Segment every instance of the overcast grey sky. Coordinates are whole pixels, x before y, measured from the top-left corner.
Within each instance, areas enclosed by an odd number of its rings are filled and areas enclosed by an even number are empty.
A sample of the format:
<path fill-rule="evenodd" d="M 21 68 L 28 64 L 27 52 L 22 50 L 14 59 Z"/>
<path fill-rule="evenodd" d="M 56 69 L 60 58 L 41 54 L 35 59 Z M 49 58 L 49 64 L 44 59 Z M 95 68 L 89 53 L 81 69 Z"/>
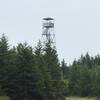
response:
<path fill-rule="evenodd" d="M 0 0 L 0 33 L 5 32 L 9 38 L 11 44 L 14 45 L 18 43 L 19 42 L 27 41 L 30 45 L 34 45 L 41 37 L 42 31 L 42 18 L 45 17 L 50 17 L 48 16 L 55 18 L 55 28 L 56 40 L 57 48 L 59 56 L 60 59 L 65 58 L 68 63 L 72 61 L 73 61 L 74 58 L 78 58 L 81 54 L 81 53 L 85 54 L 87 51 L 92 55 L 94 55 L 98 53 L 100 54 L 100 6 L 100 0 Z"/>

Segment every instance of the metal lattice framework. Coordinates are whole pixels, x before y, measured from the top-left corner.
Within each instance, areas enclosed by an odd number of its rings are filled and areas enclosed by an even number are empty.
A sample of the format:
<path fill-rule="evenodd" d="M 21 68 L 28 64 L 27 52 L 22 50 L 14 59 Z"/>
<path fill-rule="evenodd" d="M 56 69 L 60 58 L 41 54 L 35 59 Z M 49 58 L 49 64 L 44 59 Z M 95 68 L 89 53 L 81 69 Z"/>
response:
<path fill-rule="evenodd" d="M 54 19 L 52 18 L 43 18 L 43 27 L 42 25 L 43 31 L 42 36 L 42 40 L 44 44 L 49 43 L 51 44 L 51 46 L 55 47 L 55 43 L 56 43 L 55 39 L 54 26 Z"/>

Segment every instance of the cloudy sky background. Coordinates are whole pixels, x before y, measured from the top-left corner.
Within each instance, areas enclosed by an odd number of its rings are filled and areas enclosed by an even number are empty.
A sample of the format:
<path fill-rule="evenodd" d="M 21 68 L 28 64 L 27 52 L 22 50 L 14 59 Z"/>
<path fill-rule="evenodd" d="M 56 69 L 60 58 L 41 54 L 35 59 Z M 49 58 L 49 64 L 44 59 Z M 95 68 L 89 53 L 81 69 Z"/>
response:
<path fill-rule="evenodd" d="M 1 33 L 5 32 L 9 39 L 10 44 L 15 45 L 20 42 L 22 42 L 27 41 L 29 44 L 34 46 L 39 39 L 41 38 L 42 30 L 42 18 L 46 17 L 50 17 L 48 16 L 55 18 L 55 26 L 56 42 L 59 58 L 61 59 L 65 58 L 66 61 L 71 63 L 74 59 L 75 58 L 79 58 L 82 53 L 84 54 L 88 51 L 91 55 L 100 54 L 100 0 L 0 0 L 0 33 Z"/>

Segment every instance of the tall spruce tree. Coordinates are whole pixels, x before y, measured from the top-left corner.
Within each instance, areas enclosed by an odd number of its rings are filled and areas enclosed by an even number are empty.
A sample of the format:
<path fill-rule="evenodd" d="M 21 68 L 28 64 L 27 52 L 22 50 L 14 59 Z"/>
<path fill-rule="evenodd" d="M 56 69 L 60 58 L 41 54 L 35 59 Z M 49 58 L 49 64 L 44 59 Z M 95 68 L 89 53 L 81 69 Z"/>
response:
<path fill-rule="evenodd" d="M 60 64 L 58 58 L 57 52 L 55 48 L 51 47 L 51 44 L 50 43 L 46 43 L 44 50 L 45 52 L 45 56 L 44 54 L 45 58 L 45 63 L 48 69 L 48 73 L 49 71 L 51 75 L 51 79 L 54 80 L 60 80 L 61 78 L 61 71 Z"/>
<path fill-rule="evenodd" d="M 21 95 L 23 99 L 39 99 L 40 95 L 39 90 L 40 87 L 38 87 L 42 84 L 41 83 L 42 78 L 41 80 L 41 74 L 39 69 L 38 66 L 35 65 L 33 51 L 32 53 L 32 48 L 28 46 L 25 44 L 24 45 L 20 44 L 19 44 L 17 48 L 18 52 L 18 56 L 17 60 L 18 64 L 17 63 L 18 71 L 19 74 L 18 75 L 19 84 L 21 85 L 20 88 L 21 90 L 20 95 Z"/>
<path fill-rule="evenodd" d="M 40 40 L 35 48 L 35 53 L 34 51 L 35 55 L 35 62 L 36 66 L 38 66 L 42 74 L 44 80 L 45 80 L 48 79 L 46 80 L 50 79 L 51 76 L 50 75 L 48 72 L 48 67 L 46 66 L 45 65 L 44 53 L 43 48 L 41 42 Z"/>
<path fill-rule="evenodd" d="M 0 39 L 0 91 L 1 89 L 0 94 L 5 95 L 5 94 L 4 90 L 5 92 L 4 85 L 4 84 L 8 83 L 6 81 L 8 76 L 8 72 L 7 68 L 8 70 L 9 60 L 9 47 L 7 37 L 3 34 L 1 38 Z"/>
<path fill-rule="evenodd" d="M 44 55 L 43 51 L 44 53 L 43 48 L 40 40 L 35 48 L 34 54 L 35 62 L 35 67 L 36 65 L 39 69 L 41 74 L 42 79 L 40 87 L 40 89 L 42 97 L 41 99 L 46 100 L 48 99 L 46 89 L 47 89 L 46 85 L 47 87 L 46 82 L 50 80 L 51 78 L 50 73 L 49 75 L 48 70 L 46 66 L 45 65 Z"/>
<path fill-rule="evenodd" d="M 63 61 L 61 63 L 61 67 L 63 75 L 64 80 L 65 79 L 68 79 L 69 75 L 69 69 L 66 63 L 65 62 L 64 58 Z"/>
<path fill-rule="evenodd" d="M 6 69 L 8 66 L 9 52 L 9 50 L 7 49 L 9 49 L 7 37 L 3 34 L 0 40 L 0 77 L 1 81 L 3 77 L 3 80 L 5 76 L 6 78 L 5 74 L 6 76 L 6 72 L 7 70 Z"/>
<path fill-rule="evenodd" d="M 49 42 L 45 44 L 44 51 L 44 55 L 45 65 L 47 68 L 48 73 L 50 74 L 51 78 L 50 80 L 46 81 L 46 86 L 47 94 L 49 98 L 49 99 L 56 100 L 59 98 L 59 99 L 63 99 L 61 98 L 65 99 L 63 97 L 63 88 L 65 84 L 64 83 L 61 77 L 61 69 L 60 64 L 58 58 L 57 52 L 55 48 L 51 46 L 51 45 Z"/>
<path fill-rule="evenodd" d="M 25 43 L 26 44 L 19 44 L 17 47 L 16 63 L 16 73 L 14 79 L 12 79 L 13 84 L 8 84 L 7 88 L 8 87 L 9 87 L 8 92 L 7 90 L 9 97 L 10 95 L 11 99 L 15 99 L 17 100 L 17 99 L 21 100 L 25 99 L 26 100 L 30 99 L 28 100 L 36 99 L 38 100 L 41 95 L 39 90 L 40 90 L 41 80 L 42 80 L 41 77 L 40 72 L 37 66 L 35 66 L 34 61 L 34 57 L 33 53 L 32 48 Z"/>

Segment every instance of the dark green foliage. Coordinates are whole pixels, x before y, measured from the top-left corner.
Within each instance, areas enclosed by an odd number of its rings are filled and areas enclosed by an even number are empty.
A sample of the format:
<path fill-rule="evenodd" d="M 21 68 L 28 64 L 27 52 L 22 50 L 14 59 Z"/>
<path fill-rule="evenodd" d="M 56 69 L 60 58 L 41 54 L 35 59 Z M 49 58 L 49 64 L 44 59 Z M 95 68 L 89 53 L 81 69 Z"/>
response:
<path fill-rule="evenodd" d="M 62 62 L 61 63 L 61 67 L 64 80 L 65 78 L 66 80 L 69 76 L 69 68 L 65 62 L 64 58 Z"/>
<path fill-rule="evenodd" d="M 63 88 L 61 91 L 60 87 L 64 85 L 59 83 L 63 82 L 62 83 L 64 82 L 61 80 L 61 72 L 60 63 L 59 62 L 57 53 L 55 48 L 51 47 L 50 43 L 47 43 L 43 49 L 44 51 L 44 57 L 43 55 L 44 59 L 44 62 L 45 60 L 44 64 L 47 74 L 48 77 L 44 79 L 46 79 L 45 82 L 46 90 L 45 88 L 46 92 L 46 93 L 49 98 L 49 99 L 53 100 L 57 100 L 59 98 L 57 97 L 63 96 Z M 58 85 L 59 84 L 61 85 Z"/>
<path fill-rule="evenodd" d="M 85 56 L 81 55 L 80 59 L 76 60 L 73 61 L 72 65 L 69 66 L 69 72 L 66 70 L 64 70 L 64 76 L 68 74 L 68 77 L 65 77 L 65 79 L 69 80 L 68 85 L 68 89 L 65 91 L 67 91 L 67 95 L 82 96 L 99 96 L 100 90 L 100 84 L 99 86 L 100 82 L 99 84 L 100 80 L 99 82 L 100 78 L 100 56 L 98 55 L 94 57 L 92 57 L 87 53 Z M 65 65 L 63 64 L 62 64 L 63 66 Z M 62 70 L 63 72 L 63 67 Z"/>
<path fill-rule="evenodd" d="M 100 97 L 100 56 L 98 55 L 94 57 L 91 57 L 87 52 L 85 56 L 81 55 L 81 56 L 77 61 L 76 58 L 70 66 L 69 67 L 66 63 L 64 59 L 60 64 L 57 53 L 56 48 L 52 47 L 50 43 L 46 43 L 45 46 L 41 46 L 41 41 L 39 41 L 37 47 L 33 48 L 26 43 L 22 44 L 23 43 L 18 44 L 18 46 L 11 48 L 9 46 L 8 41 L 6 36 L 2 35 L 0 39 L 0 95 L 4 95 L 8 96 L 13 100 L 61 100 L 65 100 L 64 95 L 71 96 L 69 95 L 80 96 L 96 96 Z"/>
<path fill-rule="evenodd" d="M 50 73 L 52 81 L 53 80 L 60 80 L 61 79 L 61 75 L 60 64 L 57 56 L 58 56 L 56 51 L 54 47 L 53 49 L 49 43 L 48 42 L 45 46 L 44 50 L 45 52 L 44 58 L 45 60 L 45 65 L 48 69 L 49 74 Z"/>
<path fill-rule="evenodd" d="M 7 39 L 3 34 L 0 40 L 0 95 L 5 95 L 9 96 L 12 100 L 58 100 L 64 99 L 63 92 L 65 84 L 64 83 L 62 79 L 61 81 L 61 71 L 60 64 L 58 59 L 56 50 L 49 45 L 47 45 L 43 48 L 40 41 L 39 42 L 37 46 L 36 45 L 35 50 L 26 43 L 22 44 L 21 42 L 17 47 L 9 48 L 9 47 Z"/>
<path fill-rule="evenodd" d="M 7 37 L 4 36 L 4 33 L 0 39 L 0 94 L 3 95 L 1 94 L 5 95 L 6 93 L 5 94 L 5 89 L 3 87 L 4 84 L 7 79 L 8 75 L 7 76 L 8 70 L 9 60 L 10 56 L 9 58 L 10 55 L 9 50 L 7 49 L 9 49 Z"/>

